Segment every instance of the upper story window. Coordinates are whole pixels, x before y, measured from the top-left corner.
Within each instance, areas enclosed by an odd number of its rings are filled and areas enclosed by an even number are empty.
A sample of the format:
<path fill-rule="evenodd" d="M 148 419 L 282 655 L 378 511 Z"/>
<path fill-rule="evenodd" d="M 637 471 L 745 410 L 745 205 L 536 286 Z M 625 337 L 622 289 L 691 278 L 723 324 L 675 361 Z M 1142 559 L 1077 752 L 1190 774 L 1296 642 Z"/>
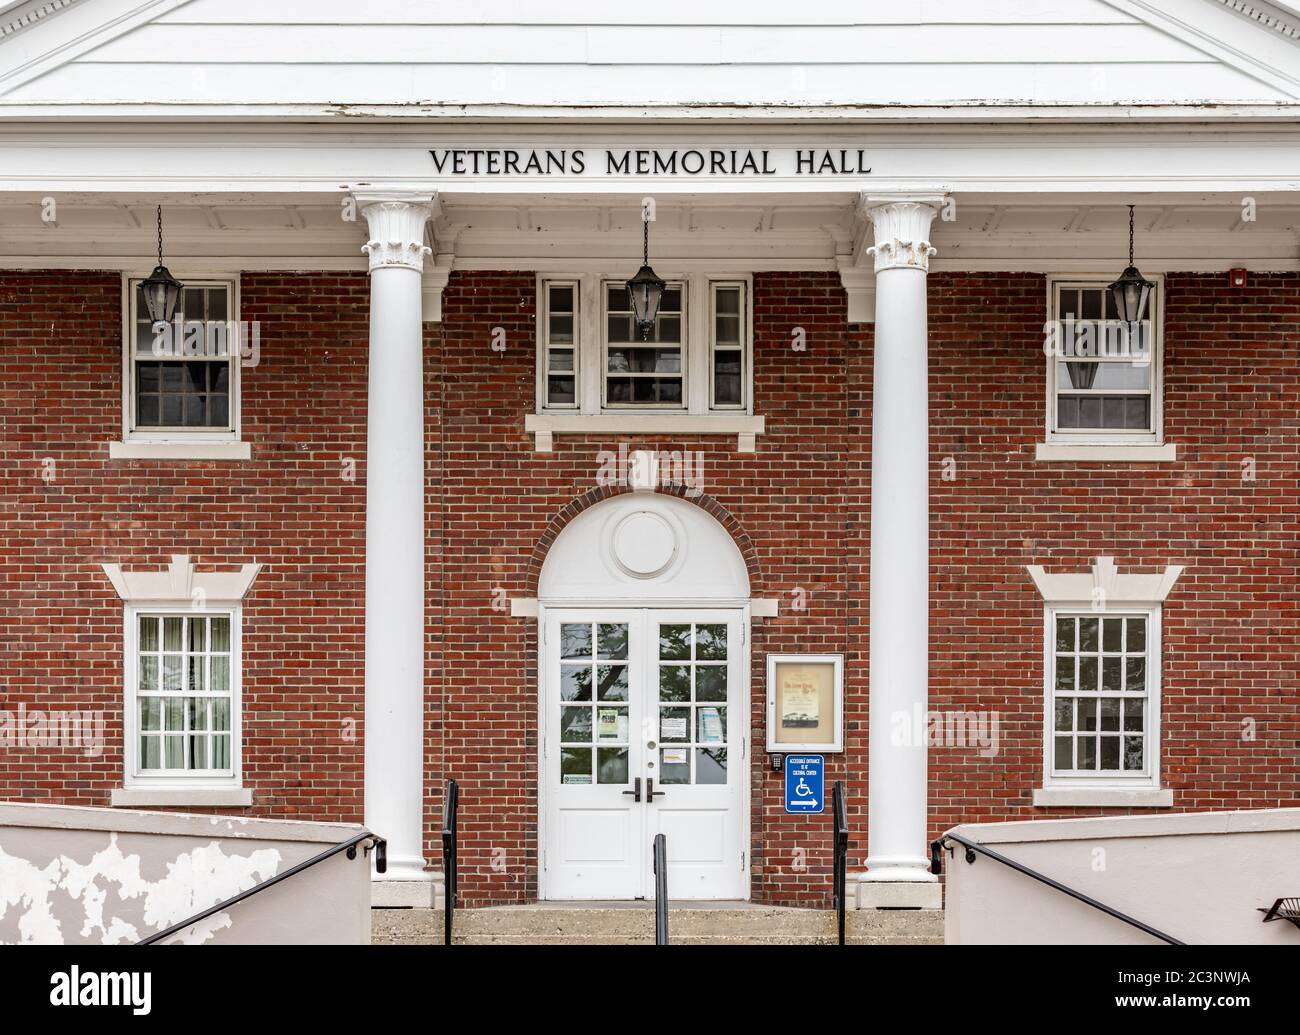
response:
<path fill-rule="evenodd" d="M 680 282 L 667 282 L 653 327 L 644 339 L 637 326 L 628 291 L 624 283 L 607 281 L 603 285 L 605 304 L 605 338 L 604 403 L 606 407 L 663 407 L 682 408 L 685 400 L 685 370 L 683 359 L 686 346 L 685 321 L 685 285 Z"/>
<path fill-rule="evenodd" d="M 722 412 L 752 412 L 750 281 L 745 277 L 717 278 L 699 274 L 669 279 L 653 329 L 644 341 L 635 321 L 624 281 L 594 276 L 542 278 L 539 283 L 538 403 L 540 411 L 569 411 L 582 414 L 645 413 L 707 415 Z"/>
<path fill-rule="evenodd" d="M 1147 319 L 1134 329 L 1120 321 L 1105 281 L 1055 279 L 1049 282 L 1051 346 L 1047 351 L 1048 404 L 1047 425 L 1048 443 L 1090 445 L 1158 445 L 1163 439 L 1161 403 L 1162 389 L 1161 340 L 1163 283 L 1158 279 L 1151 295 Z"/>
<path fill-rule="evenodd" d="M 237 283 L 229 280 L 186 281 L 175 318 L 169 325 L 153 325 L 144 302 L 139 279 L 127 281 L 128 333 L 124 348 L 124 375 L 127 387 L 124 395 L 126 440 L 138 442 L 233 442 L 239 439 L 239 360 Z"/>

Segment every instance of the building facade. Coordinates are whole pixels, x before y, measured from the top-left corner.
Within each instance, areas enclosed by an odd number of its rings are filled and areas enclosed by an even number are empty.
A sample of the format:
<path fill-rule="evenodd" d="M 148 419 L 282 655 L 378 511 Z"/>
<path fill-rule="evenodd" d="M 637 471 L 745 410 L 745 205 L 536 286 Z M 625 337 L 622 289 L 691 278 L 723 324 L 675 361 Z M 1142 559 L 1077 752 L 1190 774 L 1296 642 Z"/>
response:
<path fill-rule="evenodd" d="M 0 798 L 357 822 L 389 838 L 389 864 L 375 901 L 433 901 L 445 781 L 460 784 L 460 894 L 467 904 L 646 897 L 651 837 L 668 834 L 674 897 L 823 905 L 830 895 L 830 813 L 791 810 L 775 756 L 818 754 L 847 792 L 858 905 L 936 905 L 927 841 L 956 822 L 1296 805 L 1299 404 L 1299 18 L 1284 4 L 1219 2 L 898 5 L 888 17 L 817 4 L 797 23 L 736 25 L 738 14 L 664 8 L 655 27 L 616 24 L 584 2 L 528 17 L 490 3 L 470 21 L 416 4 L 283 4 L 272 15 L 234 0 L 132 5 L 84 0 L 0 7 L 0 586 L 0 674 L 7 741 L 0 755 Z M 638 328 L 626 284 L 645 257 L 667 284 L 653 326 Z M 1107 286 L 1135 262 L 1152 286 L 1140 320 L 1125 323 Z M 172 321 L 153 321 L 142 284 L 160 264 L 184 284 Z"/>

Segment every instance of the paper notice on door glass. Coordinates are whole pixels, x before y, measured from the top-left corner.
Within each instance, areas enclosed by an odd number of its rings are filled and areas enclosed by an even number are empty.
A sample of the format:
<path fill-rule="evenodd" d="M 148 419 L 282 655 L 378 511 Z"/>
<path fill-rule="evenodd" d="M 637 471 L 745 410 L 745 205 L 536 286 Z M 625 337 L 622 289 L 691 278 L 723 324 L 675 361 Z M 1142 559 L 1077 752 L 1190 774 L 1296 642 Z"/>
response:
<path fill-rule="evenodd" d="M 600 740 L 625 740 L 627 736 L 628 724 L 626 709 L 612 708 L 598 708 L 597 735 Z"/>
<path fill-rule="evenodd" d="M 683 717 L 675 717 L 661 716 L 660 723 L 660 739 L 665 741 L 672 740 L 687 740 L 687 719 Z"/>
<path fill-rule="evenodd" d="M 592 778 L 590 774 L 564 774 L 561 781 L 565 784 L 577 784 L 588 785 L 592 783 Z"/>
<path fill-rule="evenodd" d="M 720 708 L 700 708 L 700 743 L 721 743 L 724 739 L 723 723 Z"/>
<path fill-rule="evenodd" d="M 687 764 L 688 760 L 687 748 L 665 748 L 662 752 L 662 762 L 665 766 L 677 764 Z"/>

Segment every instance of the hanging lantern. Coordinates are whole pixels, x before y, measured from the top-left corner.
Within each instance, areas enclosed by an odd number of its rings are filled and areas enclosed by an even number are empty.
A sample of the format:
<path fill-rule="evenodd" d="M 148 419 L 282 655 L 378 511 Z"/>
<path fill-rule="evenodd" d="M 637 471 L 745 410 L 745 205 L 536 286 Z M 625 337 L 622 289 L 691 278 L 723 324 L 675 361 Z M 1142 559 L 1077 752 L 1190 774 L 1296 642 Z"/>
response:
<path fill-rule="evenodd" d="M 157 207 L 157 230 L 158 264 L 150 276 L 139 285 L 141 290 L 146 307 L 153 323 L 170 322 L 175 314 L 183 289 L 183 284 L 176 280 L 163 264 L 162 218 L 161 206 Z"/>
<path fill-rule="evenodd" d="M 1134 205 L 1129 205 L 1129 264 L 1117 280 L 1110 284 L 1109 288 L 1119 319 L 1131 325 L 1141 322 L 1145 317 L 1150 297 L 1154 284 L 1144 278 L 1134 264 Z"/>
<path fill-rule="evenodd" d="M 653 330 L 666 283 L 656 275 L 648 261 L 648 236 L 649 218 L 648 213 L 643 212 L 643 265 L 627 285 L 635 318 L 643 341 L 648 341 Z"/>

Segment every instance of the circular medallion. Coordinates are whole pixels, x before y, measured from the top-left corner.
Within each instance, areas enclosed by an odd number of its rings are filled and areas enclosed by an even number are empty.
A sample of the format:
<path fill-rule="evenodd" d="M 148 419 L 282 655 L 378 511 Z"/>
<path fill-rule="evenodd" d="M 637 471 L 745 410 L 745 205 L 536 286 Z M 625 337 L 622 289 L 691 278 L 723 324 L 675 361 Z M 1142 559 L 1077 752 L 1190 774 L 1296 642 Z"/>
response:
<path fill-rule="evenodd" d="M 637 578 L 651 578 L 660 574 L 668 568 L 677 553 L 677 538 L 673 528 L 662 516 L 649 511 L 636 511 L 623 518 L 615 528 L 612 538 L 613 555 L 619 566 L 628 574 Z"/>

